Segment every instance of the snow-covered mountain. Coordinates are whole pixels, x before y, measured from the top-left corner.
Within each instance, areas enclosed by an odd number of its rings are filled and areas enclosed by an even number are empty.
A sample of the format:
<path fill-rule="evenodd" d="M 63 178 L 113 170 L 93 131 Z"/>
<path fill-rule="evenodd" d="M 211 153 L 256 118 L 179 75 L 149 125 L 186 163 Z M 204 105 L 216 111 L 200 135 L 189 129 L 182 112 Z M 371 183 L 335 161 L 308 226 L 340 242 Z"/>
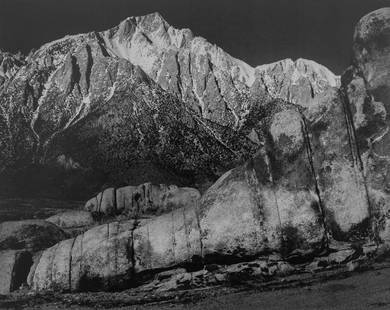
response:
<path fill-rule="evenodd" d="M 140 17 L 131 17 L 123 21 L 116 27 L 100 33 L 105 46 L 111 55 L 126 59 L 139 66 L 155 81 L 165 90 L 175 94 L 185 102 L 194 104 L 195 108 L 202 117 L 224 125 L 239 127 L 251 106 L 256 103 L 252 97 L 261 90 L 265 88 L 272 97 L 284 99 L 303 106 L 309 105 L 313 97 L 330 87 L 339 87 L 339 78 L 323 66 L 313 61 L 301 59 L 294 62 L 288 59 L 254 68 L 242 61 L 231 56 L 220 48 L 201 37 L 197 37 L 188 29 L 176 29 L 168 24 L 159 13 L 155 13 Z"/>
<path fill-rule="evenodd" d="M 257 115 L 275 101 L 287 101 L 305 108 L 317 105 L 317 96 L 339 86 L 339 78 L 324 67 L 312 61 L 300 59 L 294 62 L 289 59 L 255 68 L 233 57 L 203 38 L 194 36 L 189 29 L 178 30 L 169 25 L 157 12 L 145 16 L 128 18 L 115 27 L 106 31 L 72 35 L 46 44 L 26 58 L 26 62 L 6 60 L 3 72 L 6 79 L 0 91 L 0 171 L 11 170 L 33 163 L 43 165 L 50 163 L 72 163 L 71 167 L 99 170 L 112 182 L 130 173 L 131 167 L 138 166 L 140 160 L 157 165 L 164 170 L 184 178 L 188 183 L 212 181 L 224 171 L 253 154 L 265 138 L 254 129 L 261 120 Z M 138 184 L 151 179 L 137 179 Z"/>

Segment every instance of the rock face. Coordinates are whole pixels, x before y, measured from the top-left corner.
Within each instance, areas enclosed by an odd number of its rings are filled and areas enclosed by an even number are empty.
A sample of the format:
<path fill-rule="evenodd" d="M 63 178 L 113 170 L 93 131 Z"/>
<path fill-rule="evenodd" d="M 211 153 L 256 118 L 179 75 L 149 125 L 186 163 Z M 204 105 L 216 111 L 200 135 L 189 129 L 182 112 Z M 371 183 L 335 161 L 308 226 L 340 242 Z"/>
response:
<path fill-rule="evenodd" d="M 257 125 L 257 131 L 267 138 L 265 147 L 251 160 L 244 165 L 227 173 L 216 182 L 206 193 L 202 198 L 200 222 L 204 255 L 220 255 L 238 257 L 253 256 L 267 252 L 279 252 L 286 256 L 297 250 L 302 251 L 314 252 L 321 249 L 326 244 L 326 235 L 320 201 L 315 187 L 316 181 L 310 164 L 309 151 L 310 143 L 304 129 L 305 124 L 303 115 L 293 106 L 287 107 L 283 104 L 274 105 L 265 111 L 265 116 Z"/>
<path fill-rule="evenodd" d="M 131 218 L 138 218 L 150 215 L 158 215 L 185 206 L 194 207 L 201 195 L 198 190 L 191 188 L 183 188 L 172 185 L 167 186 L 163 184 L 158 185 L 154 185 L 150 183 L 146 183 L 138 186 L 130 186 L 122 187 L 117 189 L 109 188 L 87 201 L 85 209 L 91 212 L 102 215 L 108 215 L 123 214 Z"/>
<path fill-rule="evenodd" d="M 0 251 L 0 294 L 8 294 L 13 291 L 18 289 L 25 281 L 27 277 L 30 268 L 32 264 L 32 258 L 30 253 L 23 251 L 7 250 L 9 251 Z"/>
<path fill-rule="evenodd" d="M 327 68 L 313 61 L 300 58 L 295 61 L 287 59 L 270 64 L 263 65 L 255 68 L 255 73 L 256 79 L 261 80 L 269 94 L 275 98 L 279 98 L 306 108 L 317 104 L 317 96 L 327 92 L 332 88 L 336 88 L 340 86 L 340 78 L 336 76 Z"/>
<path fill-rule="evenodd" d="M 317 97 L 338 84 L 338 78 L 321 65 L 302 59 L 295 62 L 289 60 L 253 68 L 199 37 L 195 37 L 188 29 L 178 30 L 172 27 L 157 13 L 140 17 L 131 17 L 110 30 L 70 36 L 47 44 L 31 54 L 9 82 L 0 91 L 0 170 L 9 184 L 13 179 L 16 194 L 26 187 L 19 186 L 23 173 L 33 165 L 32 175 L 50 174 L 49 179 L 57 180 L 56 187 L 68 187 L 73 196 L 76 191 L 89 195 L 101 188 L 101 184 L 144 183 L 161 175 L 177 184 L 186 186 L 212 183 L 226 171 L 242 163 L 255 153 L 261 142 L 250 129 L 244 134 L 243 129 L 258 107 L 278 99 L 290 100 L 304 107 L 314 104 Z M 148 180 L 125 180 L 130 175 L 148 175 Z M 141 170 L 140 161 L 152 165 L 152 169 Z M 157 167 L 161 173 L 149 173 Z M 36 184 L 34 177 L 29 184 Z"/>
<path fill-rule="evenodd" d="M 131 236 L 134 228 L 134 222 L 125 222 L 121 223 L 115 222 L 109 224 L 98 226 L 72 239 L 68 239 L 57 244 L 43 252 L 36 264 L 31 269 L 29 277 L 30 286 L 37 290 L 53 289 L 62 291 L 79 290 L 88 290 L 119 287 L 128 281 L 132 276 L 132 240 Z"/>
<path fill-rule="evenodd" d="M 22 56 L 19 56 L 4 52 L 0 50 L 0 88 L 14 75 L 15 75 L 19 68 L 25 64 L 25 61 Z"/>
<path fill-rule="evenodd" d="M 360 20 L 355 30 L 353 52 L 354 50 L 354 65 L 348 69 L 343 79 L 343 87 L 351 107 L 351 115 L 353 119 L 358 143 L 361 164 L 364 170 L 366 189 L 374 233 L 378 239 L 389 241 L 388 228 L 390 207 L 389 202 L 389 153 L 388 142 L 390 138 L 389 132 L 390 84 L 390 8 L 385 8 L 373 12 L 367 15 Z"/>
<path fill-rule="evenodd" d="M 0 250 L 17 249 L 25 249 L 36 252 L 51 246 L 66 238 L 66 235 L 60 228 L 53 224 L 42 220 L 24 220 L 22 221 L 16 221 L 0 223 Z"/>
<path fill-rule="evenodd" d="M 300 197 L 291 198 L 286 192 L 284 198 L 292 203 L 281 210 L 282 227 L 276 213 L 274 197 L 267 197 L 262 210 L 259 211 L 254 191 L 250 184 L 255 176 L 251 176 L 238 187 L 241 174 L 230 172 L 207 192 L 199 208 L 184 207 L 138 224 L 134 221 L 110 223 L 96 227 L 75 238 L 63 241 L 44 251 L 31 270 L 28 278 L 30 286 L 36 290 L 52 289 L 66 291 L 109 289 L 137 285 L 145 272 L 153 273 L 157 270 L 182 265 L 198 266 L 204 261 L 214 262 L 221 258 L 230 256 L 239 260 L 264 253 L 283 251 L 287 255 L 296 252 L 312 253 L 321 249 L 324 237 L 324 230 L 319 219 L 315 198 L 312 193 L 303 191 Z M 225 198 L 219 188 L 231 180 L 237 180 L 230 185 L 243 194 L 237 195 L 235 191 Z M 219 216 L 219 221 L 216 226 L 210 225 Z M 219 204 L 215 203 L 222 197 L 226 199 Z M 300 205 L 304 200 L 308 201 L 306 205 Z M 264 216 L 262 224 L 258 216 Z M 218 192 L 221 196 L 214 197 Z M 249 169 L 243 166 L 242 170 Z M 281 236 L 285 233 L 285 239 Z M 253 219 L 254 213 L 257 218 Z M 258 214 L 263 211 L 263 215 Z"/>

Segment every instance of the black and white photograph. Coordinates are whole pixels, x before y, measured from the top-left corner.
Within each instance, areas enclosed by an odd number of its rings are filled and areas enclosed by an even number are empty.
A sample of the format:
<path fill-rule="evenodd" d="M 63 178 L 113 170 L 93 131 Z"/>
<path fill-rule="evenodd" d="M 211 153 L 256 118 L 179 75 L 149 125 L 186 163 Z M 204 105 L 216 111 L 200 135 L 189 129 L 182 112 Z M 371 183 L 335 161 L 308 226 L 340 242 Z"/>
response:
<path fill-rule="evenodd" d="M 0 0 L 0 309 L 9 310 L 169 310 L 390 310 L 390 0 L 4 0 Z"/>

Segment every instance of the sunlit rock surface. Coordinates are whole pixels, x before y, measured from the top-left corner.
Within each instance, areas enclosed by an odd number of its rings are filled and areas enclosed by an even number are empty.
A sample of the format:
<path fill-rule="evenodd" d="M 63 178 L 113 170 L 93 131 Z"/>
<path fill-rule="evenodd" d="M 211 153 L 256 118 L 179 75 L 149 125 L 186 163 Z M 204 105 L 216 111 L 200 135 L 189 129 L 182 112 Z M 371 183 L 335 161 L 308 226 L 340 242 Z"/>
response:
<path fill-rule="evenodd" d="M 354 65 L 348 69 L 343 80 L 343 84 L 351 109 L 351 114 L 354 122 L 360 155 L 361 164 L 364 169 L 366 188 L 371 215 L 373 220 L 372 227 L 375 236 L 388 242 L 389 238 L 388 232 L 390 207 L 389 202 L 389 167 L 390 162 L 389 151 L 389 141 L 390 76 L 390 8 L 383 8 L 367 15 L 360 20 L 355 29 L 353 50 L 354 54 Z"/>

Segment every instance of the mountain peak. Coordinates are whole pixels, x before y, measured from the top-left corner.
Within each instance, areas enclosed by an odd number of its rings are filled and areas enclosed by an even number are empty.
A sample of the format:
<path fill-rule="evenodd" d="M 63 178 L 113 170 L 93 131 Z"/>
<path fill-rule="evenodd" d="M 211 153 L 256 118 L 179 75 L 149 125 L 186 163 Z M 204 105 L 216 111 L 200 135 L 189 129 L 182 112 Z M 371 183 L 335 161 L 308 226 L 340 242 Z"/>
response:
<path fill-rule="evenodd" d="M 256 104 L 257 96 L 262 96 L 266 91 L 272 97 L 292 102 L 306 107 L 311 105 L 314 97 L 330 87 L 338 87 L 338 77 L 324 67 L 312 61 L 301 59 L 295 61 L 287 59 L 254 68 L 245 62 L 231 56 L 221 48 L 201 37 L 194 36 L 190 29 L 178 29 L 170 26 L 160 13 L 156 12 L 141 16 L 128 17 L 118 25 L 106 31 L 69 36 L 45 45 L 33 55 L 41 63 L 49 63 L 60 66 L 69 55 L 77 54 L 87 45 L 94 51 L 95 55 L 103 55 L 112 58 L 125 60 L 138 67 L 164 90 L 174 95 L 192 108 L 203 118 L 224 126 L 231 126 L 238 129 L 245 120 L 245 116 L 251 107 Z"/>
<path fill-rule="evenodd" d="M 161 27 L 165 28 L 169 28 L 170 26 L 168 23 L 159 12 L 154 12 L 152 13 L 140 16 L 133 16 L 129 17 L 122 21 L 119 25 L 120 26 L 124 24 L 130 24 L 134 26 L 139 27 L 151 32 L 155 31 Z"/>

